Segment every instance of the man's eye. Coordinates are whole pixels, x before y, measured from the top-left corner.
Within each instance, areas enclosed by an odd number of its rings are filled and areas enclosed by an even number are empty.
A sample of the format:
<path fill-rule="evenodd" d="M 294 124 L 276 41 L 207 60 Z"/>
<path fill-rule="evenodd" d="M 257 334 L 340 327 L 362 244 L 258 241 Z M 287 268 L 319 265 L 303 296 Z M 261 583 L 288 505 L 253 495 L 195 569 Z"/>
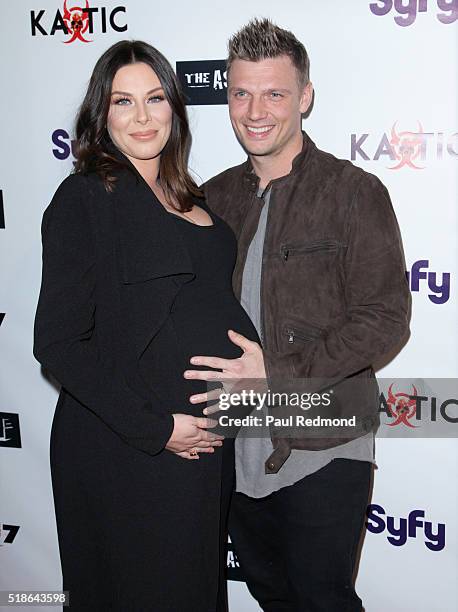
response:
<path fill-rule="evenodd" d="M 276 99 L 281 98 L 283 97 L 281 93 L 277 92 L 271 92 L 271 97 Z"/>
<path fill-rule="evenodd" d="M 235 97 L 240 98 L 244 97 L 246 96 L 246 92 L 244 91 L 238 91 L 234 93 Z"/>
<path fill-rule="evenodd" d="M 130 100 L 127 98 L 121 98 L 114 100 L 114 104 L 119 105 L 126 105 L 130 103 Z"/>

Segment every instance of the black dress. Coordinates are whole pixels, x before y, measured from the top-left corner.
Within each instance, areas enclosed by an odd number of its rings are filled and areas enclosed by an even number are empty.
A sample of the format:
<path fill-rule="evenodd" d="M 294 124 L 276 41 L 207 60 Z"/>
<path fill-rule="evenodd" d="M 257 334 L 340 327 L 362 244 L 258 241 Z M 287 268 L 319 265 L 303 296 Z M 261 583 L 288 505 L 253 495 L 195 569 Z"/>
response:
<path fill-rule="evenodd" d="M 58 404 L 52 428 L 51 453 L 53 484 L 65 590 L 70 590 L 70 609 L 172 612 L 210 612 L 225 610 L 225 550 L 226 522 L 233 483 L 233 440 L 229 439 L 212 454 L 201 454 L 199 460 L 185 460 L 166 450 L 154 456 L 140 452 L 125 443 L 90 411 L 60 409 Z M 171 413 L 184 413 L 202 416 L 203 404 L 191 405 L 189 395 L 206 390 L 206 382 L 184 380 L 183 371 L 190 368 L 189 358 L 193 355 L 210 355 L 232 358 L 242 355 L 240 349 L 229 340 L 226 330 L 233 329 L 254 340 L 258 338 L 253 325 L 233 294 L 231 278 L 236 256 L 236 240 L 231 230 L 220 218 L 208 211 L 213 221 L 213 226 L 198 226 L 170 212 L 192 259 L 195 277 L 181 287 L 172 305 L 169 316 L 159 331 L 163 341 L 152 342 L 141 361 L 142 375 L 151 381 L 151 386 Z M 154 346 L 168 347 L 158 352 Z"/>

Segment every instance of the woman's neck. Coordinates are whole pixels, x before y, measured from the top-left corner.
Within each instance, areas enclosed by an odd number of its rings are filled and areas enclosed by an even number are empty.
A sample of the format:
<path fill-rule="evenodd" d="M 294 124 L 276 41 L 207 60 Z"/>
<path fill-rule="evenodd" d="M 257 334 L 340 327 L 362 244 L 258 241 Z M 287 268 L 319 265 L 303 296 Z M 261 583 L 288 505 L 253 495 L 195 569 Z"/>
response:
<path fill-rule="evenodd" d="M 129 157 L 129 159 L 139 173 L 145 181 L 152 189 L 157 185 L 157 181 L 159 174 L 160 156 L 155 157 L 157 158 L 143 160 L 135 158 Z"/>

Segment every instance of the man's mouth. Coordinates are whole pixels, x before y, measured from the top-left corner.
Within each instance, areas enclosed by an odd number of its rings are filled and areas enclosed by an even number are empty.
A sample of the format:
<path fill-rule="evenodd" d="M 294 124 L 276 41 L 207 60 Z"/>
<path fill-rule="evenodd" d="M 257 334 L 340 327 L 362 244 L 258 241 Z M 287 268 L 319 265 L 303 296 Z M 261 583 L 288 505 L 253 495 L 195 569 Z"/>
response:
<path fill-rule="evenodd" d="M 273 129 L 275 127 L 274 125 L 260 126 L 258 127 L 245 125 L 246 129 L 249 135 L 256 137 L 264 137 L 270 133 Z"/>

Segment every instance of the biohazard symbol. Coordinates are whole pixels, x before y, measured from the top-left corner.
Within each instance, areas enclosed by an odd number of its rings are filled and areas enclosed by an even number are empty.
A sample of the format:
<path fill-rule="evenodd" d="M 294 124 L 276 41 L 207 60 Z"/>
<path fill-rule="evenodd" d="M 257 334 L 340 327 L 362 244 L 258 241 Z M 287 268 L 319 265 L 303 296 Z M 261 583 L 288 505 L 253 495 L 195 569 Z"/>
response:
<path fill-rule="evenodd" d="M 424 169 L 413 162 L 420 156 L 424 142 L 424 132 L 421 124 L 418 120 L 419 132 L 403 131 L 397 134 L 396 129 L 397 122 L 392 126 L 390 143 L 394 153 L 399 162 L 394 166 L 388 169 L 399 169 L 404 166 L 408 166 L 414 169 Z"/>
<path fill-rule="evenodd" d="M 390 413 L 396 420 L 393 422 L 388 424 L 388 426 L 395 426 L 402 423 L 411 428 L 418 427 L 412 424 L 408 421 L 413 418 L 416 413 L 416 403 L 415 399 L 412 399 L 412 396 L 417 396 L 417 391 L 414 385 L 412 385 L 413 389 L 413 393 L 409 395 L 405 393 L 401 393 L 393 394 L 392 390 L 394 382 L 389 386 L 387 402 Z"/>
<path fill-rule="evenodd" d="M 66 44 L 70 43 L 77 39 L 81 40 L 83 42 L 91 42 L 90 40 L 86 40 L 83 36 L 88 29 L 89 25 L 89 14 L 84 12 L 82 8 L 76 6 L 68 9 L 67 4 L 67 0 L 64 0 L 64 8 L 63 17 L 68 33 L 72 35 L 70 39 L 63 42 Z M 88 0 L 86 0 L 86 4 L 85 8 L 88 9 L 89 5 Z"/>

